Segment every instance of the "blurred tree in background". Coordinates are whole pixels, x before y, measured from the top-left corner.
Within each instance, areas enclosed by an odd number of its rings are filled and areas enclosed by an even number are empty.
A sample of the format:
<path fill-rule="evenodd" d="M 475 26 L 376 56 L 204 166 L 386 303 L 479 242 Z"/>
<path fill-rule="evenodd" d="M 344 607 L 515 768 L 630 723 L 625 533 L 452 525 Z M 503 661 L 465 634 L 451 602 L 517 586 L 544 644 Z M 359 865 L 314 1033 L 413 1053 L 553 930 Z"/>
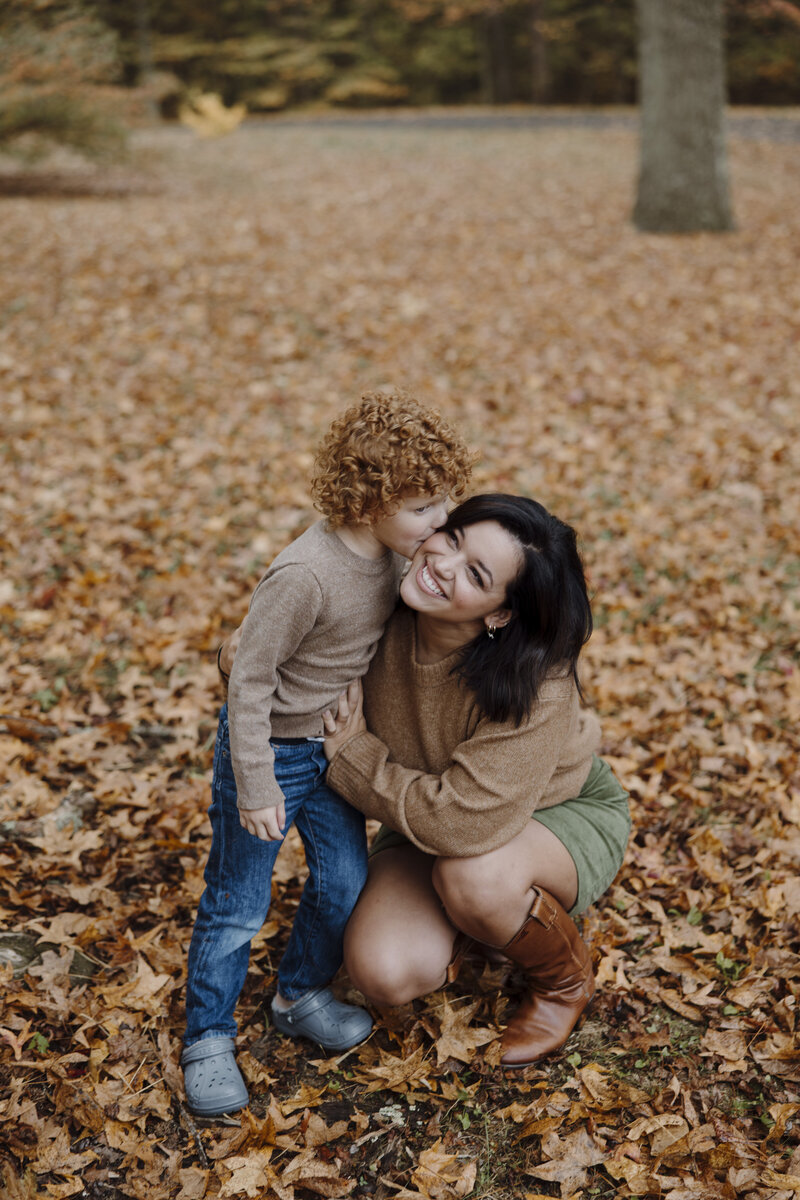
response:
<path fill-rule="evenodd" d="M 124 134 L 109 114 L 111 94 L 103 84 L 146 85 L 166 116 L 176 115 L 188 94 L 215 93 L 227 106 L 243 102 L 252 111 L 270 112 L 297 106 L 379 107 L 396 104 L 429 105 L 529 103 L 599 105 L 637 102 L 637 0 L 217 0 L 213 5 L 187 0 L 0 0 L 0 146 L 34 156 L 50 139 L 63 142 L 98 156 L 120 149 Z M 725 0 L 726 58 L 730 100 L 734 103 L 800 104 L 800 0 Z"/>
<path fill-rule="evenodd" d="M 727 69 L 729 96 L 735 104 L 800 104 L 800 5 L 794 0 L 729 0 L 726 5 Z"/>
<path fill-rule="evenodd" d="M 155 69 L 173 74 L 176 109 L 180 86 L 218 92 L 228 104 L 243 100 L 254 111 L 276 110 L 289 106 L 315 104 L 373 107 L 394 104 L 523 103 L 596 104 L 635 103 L 637 82 L 637 38 L 635 0 L 219 0 L 212 6 L 189 0 L 92 0 L 92 9 L 119 34 L 125 82 L 134 83 Z M 729 94 L 733 103 L 800 103 L 800 5 L 793 0 L 726 0 Z"/>
<path fill-rule="evenodd" d="M 726 88 L 723 37 L 723 5 L 721 0 L 638 0 L 640 43 L 640 78 L 642 134 L 639 181 L 634 221 L 641 230 L 660 232 L 726 231 L 732 227 L 725 131 Z"/>
<path fill-rule="evenodd" d="M 89 7 L 70 0 L 0 0 L 0 149 L 31 160 L 41 155 L 53 141 L 68 145 L 90 157 L 100 158 L 118 155 L 124 148 L 125 134 L 122 126 L 109 111 L 109 95 L 99 89 L 118 75 L 117 35 Z"/>

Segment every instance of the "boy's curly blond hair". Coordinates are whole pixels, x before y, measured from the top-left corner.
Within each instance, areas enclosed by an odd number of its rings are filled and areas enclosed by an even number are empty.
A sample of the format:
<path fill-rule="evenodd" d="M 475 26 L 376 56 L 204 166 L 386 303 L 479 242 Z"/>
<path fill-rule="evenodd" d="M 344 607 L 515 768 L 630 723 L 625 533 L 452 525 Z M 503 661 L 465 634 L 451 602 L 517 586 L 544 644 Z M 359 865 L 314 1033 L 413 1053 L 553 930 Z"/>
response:
<path fill-rule="evenodd" d="M 371 522 L 392 514 L 406 496 L 446 493 L 459 498 L 466 491 L 475 457 L 463 440 L 436 410 L 425 408 L 412 397 L 403 392 L 377 393 L 363 393 L 360 403 L 349 408 L 332 423 L 317 452 L 312 477 L 311 491 L 315 507 L 328 518 L 331 527 L 365 521 Z"/>

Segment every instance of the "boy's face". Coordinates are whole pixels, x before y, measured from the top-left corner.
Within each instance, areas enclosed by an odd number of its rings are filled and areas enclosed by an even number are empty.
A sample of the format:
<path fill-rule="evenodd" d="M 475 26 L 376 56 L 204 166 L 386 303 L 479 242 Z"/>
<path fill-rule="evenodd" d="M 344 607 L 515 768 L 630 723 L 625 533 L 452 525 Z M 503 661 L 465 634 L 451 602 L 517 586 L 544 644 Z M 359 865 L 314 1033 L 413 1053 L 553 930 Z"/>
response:
<path fill-rule="evenodd" d="M 445 493 L 435 495 L 410 496 L 403 499 L 399 508 L 390 515 L 380 519 L 370 525 L 370 530 L 379 542 L 391 550 L 410 559 L 422 543 L 447 520 L 447 497 Z"/>

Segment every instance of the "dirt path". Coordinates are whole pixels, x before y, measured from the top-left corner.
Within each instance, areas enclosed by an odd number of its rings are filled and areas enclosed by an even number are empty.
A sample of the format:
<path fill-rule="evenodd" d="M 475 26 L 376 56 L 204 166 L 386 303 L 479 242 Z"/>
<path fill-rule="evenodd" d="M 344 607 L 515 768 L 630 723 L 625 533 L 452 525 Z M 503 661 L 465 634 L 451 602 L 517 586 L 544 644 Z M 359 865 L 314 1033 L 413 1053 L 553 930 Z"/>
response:
<path fill-rule="evenodd" d="M 516 129 L 637 129 L 639 117 L 635 110 L 585 110 L 544 112 L 540 111 L 455 109 L 450 111 L 425 111 L 405 110 L 396 112 L 338 113 L 309 115 L 290 114 L 262 119 L 272 124 L 289 124 L 318 127 L 347 127 L 437 129 L 511 130 Z M 761 114 L 751 111 L 729 113 L 728 122 L 731 135 L 749 140 L 783 143 L 800 141 L 800 109 L 788 109 L 782 114 L 774 110 Z"/>

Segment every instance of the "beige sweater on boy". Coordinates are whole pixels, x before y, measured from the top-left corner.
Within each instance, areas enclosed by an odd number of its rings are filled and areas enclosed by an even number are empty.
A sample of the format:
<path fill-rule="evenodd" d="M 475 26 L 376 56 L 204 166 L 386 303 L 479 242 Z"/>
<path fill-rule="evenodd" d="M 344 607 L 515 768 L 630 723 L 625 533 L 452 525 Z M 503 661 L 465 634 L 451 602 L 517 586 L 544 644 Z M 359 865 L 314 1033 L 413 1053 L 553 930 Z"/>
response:
<path fill-rule="evenodd" d="M 534 811 L 578 796 L 598 747 L 600 731 L 596 716 L 582 709 L 572 676 L 547 679 L 530 718 L 517 728 L 512 721 L 495 723 L 480 715 L 474 695 L 450 673 L 458 655 L 428 666 L 416 662 L 414 614 L 401 608 L 390 621 L 364 681 L 367 729 L 344 744 L 329 766 L 327 783 L 368 817 L 379 819 L 429 854 L 466 858 L 503 846 L 524 828 Z"/>
<path fill-rule="evenodd" d="M 231 756 L 237 786 L 238 808 L 248 810 L 278 805 L 283 795 L 275 780 L 270 737 L 319 737 L 323 732 L 321 713 L 334 704 L 349 682 L 365 673 L 389 615 L 394 610 L 405 559 L 389 551 L 379 559 L 368 559 L 351 551 L 323 520 L 315 523 L 276 557 L 255 589 L 232 667 L 228 695 Z"/>

